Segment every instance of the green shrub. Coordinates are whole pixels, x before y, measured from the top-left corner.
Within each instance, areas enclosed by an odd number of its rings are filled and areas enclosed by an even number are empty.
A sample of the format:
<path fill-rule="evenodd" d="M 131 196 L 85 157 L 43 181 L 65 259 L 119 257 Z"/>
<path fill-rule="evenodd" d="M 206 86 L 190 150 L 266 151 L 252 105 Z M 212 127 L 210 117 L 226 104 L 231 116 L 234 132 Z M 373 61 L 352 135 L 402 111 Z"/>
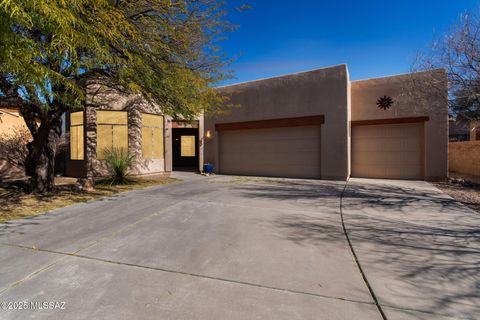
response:
<path fill-rule="evenodd" d="M 128 170 L 133 160 L 132 156 L 128 154 L 128 151 L 123 148 L 114 148 L 110 149 L 105 149 L 103 153 L 104 153 L 104 159 L 109 165 L 112 172 L 111 179 L 111 184 L 126 184 L 130 182 L 128 178 Z"/>

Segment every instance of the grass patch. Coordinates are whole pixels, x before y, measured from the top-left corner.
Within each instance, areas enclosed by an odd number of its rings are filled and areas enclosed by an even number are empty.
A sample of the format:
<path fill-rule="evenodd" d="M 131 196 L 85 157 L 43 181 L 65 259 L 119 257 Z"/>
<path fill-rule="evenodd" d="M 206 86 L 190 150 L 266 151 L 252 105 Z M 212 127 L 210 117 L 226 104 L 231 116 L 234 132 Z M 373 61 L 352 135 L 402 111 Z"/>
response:
<path fill-rule="evenodd" d="M 26 181 L 4 182 L 0 183 L 0 223 L 15 219 L 41 214 L 54 209 L 64 207 L 70 205 L 100 198 L 123 192 L 131 191 L 157 185 L 161 185 L 177 181 L 177 179 L 162 177 L 164 176 L 149 176 L 147 177 L 138 177 L 129 179 L 128 183 L 120 185 L 111 185 L 110 181 L 106 180 L 101 180 L 97 182 L 93 191 L 78 191 L 75 185 L 76 179 L 72 178 L 65 178 L 61 177 L 56 179 L 56 191 L 41 195 L 30 194 L 26 192 L 28 186 Z"/>

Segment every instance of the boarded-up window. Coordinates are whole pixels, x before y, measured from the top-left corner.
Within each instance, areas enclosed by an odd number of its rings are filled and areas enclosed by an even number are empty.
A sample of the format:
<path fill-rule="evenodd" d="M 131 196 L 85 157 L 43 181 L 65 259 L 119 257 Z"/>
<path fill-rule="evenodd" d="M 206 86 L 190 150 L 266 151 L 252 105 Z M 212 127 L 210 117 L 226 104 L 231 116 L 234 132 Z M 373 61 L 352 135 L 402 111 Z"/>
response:
<path fill-rule="evenodd" d="M 181 157 L 195 157 L 196 154 L 195 149 L 195 136 L 181 136 Z"/>
<path fill-rule="evenodd" d="M 83 111 L 70 114 L 70 160 L 84 160 L 84 130 L 83 115 Z"/>
<path fill-rule="evenodd" d="M 128 151 L 128 127 L 127 112 L 121 111 L 97 111 L 97 159 L 104 159 L 105 150 L 118 149 L 123 149 Z"/>
<path fill-rule="evenodd" d="M 142 113 L 142 149 L 143 157 L 147 159 L 164 159 L 164 150 L 163 123 L 164 121 L 163 116 L 158 115 L 146 114 Z"/>

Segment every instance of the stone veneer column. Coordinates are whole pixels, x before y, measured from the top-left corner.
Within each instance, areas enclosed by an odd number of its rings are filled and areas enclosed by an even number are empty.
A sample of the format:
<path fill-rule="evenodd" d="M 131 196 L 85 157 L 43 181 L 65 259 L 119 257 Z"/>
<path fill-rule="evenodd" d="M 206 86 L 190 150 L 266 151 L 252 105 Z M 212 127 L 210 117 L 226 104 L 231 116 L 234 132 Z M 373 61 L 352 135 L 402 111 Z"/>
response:
<path fill-rule="evenodd" d="M 97 160 L 96 157 L 97 135 L 96 129 L 97 125 L 97 120 L 95 107 L 91 106 L 85 106 L 85 120 L 86 118 L 85 128 L 86 134 L 85 132 L 86 142 L 86 150 L 85 154 L 86 158 L 86 172 L 87 178 L 91 178 L 95 176 L 94 164 Z"/>
<path fill-rule="evenodd" d="M 131 169 L 133 174 L 140 174 L 143 163 L 142 150 L 142 124 L 141 113 L 142 109 L 140 105 L 134 105 L 128 110 L 128 145 L 129 153 L 133 158 L 133 163 Z"/>

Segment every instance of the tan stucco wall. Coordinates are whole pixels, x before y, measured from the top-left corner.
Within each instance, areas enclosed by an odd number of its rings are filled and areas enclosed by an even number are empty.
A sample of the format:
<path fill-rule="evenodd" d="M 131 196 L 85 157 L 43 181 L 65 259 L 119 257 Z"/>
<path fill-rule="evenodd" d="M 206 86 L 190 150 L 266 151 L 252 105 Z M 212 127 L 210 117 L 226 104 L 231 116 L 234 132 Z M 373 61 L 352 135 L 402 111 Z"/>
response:
<path fill-rule="evenodd" d="M 203 166 L 205 162 L 204 157 L 205 157 L 205 153 L 204 148 L 206 140 L 204 136 L 205 128 L 205 119 L 203 114 L 198 117 L 199 123 L 199 137 L 198 135 L 199 143 L 199 171 L 203 171 Z"/>
<path fill-rule="evenodd" d="M 432 71 L 356 81 L 351 82 L 351 121 L 363 120 L 400 118 L 428 116 L 430 120 L 425 123 L 425 179 L 434 180 L 446 178 L 448 174 L 448 116 L 447 93 L 447 79 L 443 70 L 434 70 Z M 378 108 L 376 104 L 377 100 L 385 95 L 393 98 L 394 102 L 393 106 L 385 111 Z"/>
<path fill-rule="evenodd" d="M 323 179 L 334 179 L 345 180 L 349 174 L 348 120 L 348 88 L 349 82 L 346 64 L 322 69 L 256 81 L 219 88 L 222 93 L 230 96 L 230 103 L 237 106 L 228 113 L 212 117 L 205 117 L 205 130 L 209 130 L 213 133 L 213 139 L 205 141 L 205 162 L 211 162 L 221 172 L 218 161 L 218 145 L 219 133 L 215 131 L 215 123 L 226 123 L 320 115 L 325 115 L 325 122 L 321 127 L 321 174 Z M 295 153 L 290 156 L 295 157 Z"/>
<path fill-rule="evenodd" d="M 449 143 L 449 170 L 454 176 L 456 173 L 460 174 L 473 177 L 480 181 L 480 141 L 466 141 L 464 142 L 453 142 Z"/>
<path fill-rule="evenodd" d="M 348 164 L 348 177 L 350 177 L 351 173 L 352 164 L 351 161 L 352 149 L 351 151 L 352 139 L 352 129 L 350 125 L 352 115 L 351 108 L 351 81 L 348 81 L 347 88 L 347 120 L 348 124 L 347 131 L 348 129 L 347 142 Z M 349 80 L 348 68 L 347 70 L 347 77 Z"/>
<path fill-rule="evenodd" d="M 170 173 L 173 169 L 172 156 L 172 125 L 173 119 L 169 116 L 165 116 L 164 139 L 165 137 L 164 143 L 165 153 L 165 171 Z"/>

